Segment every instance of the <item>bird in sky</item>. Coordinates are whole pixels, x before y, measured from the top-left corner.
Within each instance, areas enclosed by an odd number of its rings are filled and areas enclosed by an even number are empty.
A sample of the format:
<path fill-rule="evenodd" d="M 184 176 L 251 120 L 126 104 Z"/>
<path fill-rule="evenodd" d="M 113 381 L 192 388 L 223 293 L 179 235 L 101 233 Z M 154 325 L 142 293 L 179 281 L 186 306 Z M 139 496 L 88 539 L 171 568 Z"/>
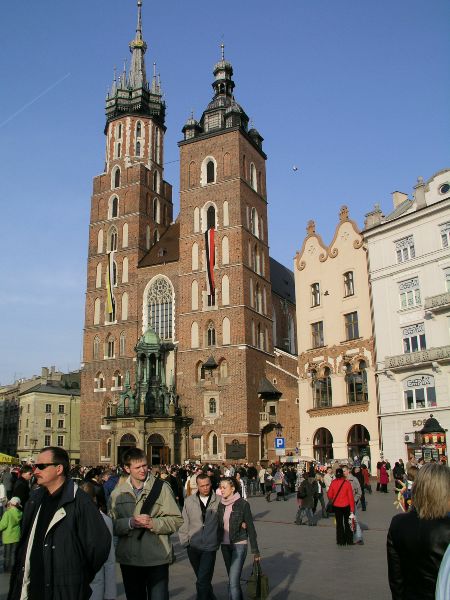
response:
<path fill-rule="evenodd" d="M 294 172 L 298 171 L 298 167 L 295 165 L 294 164 L 292 168 Z"/>

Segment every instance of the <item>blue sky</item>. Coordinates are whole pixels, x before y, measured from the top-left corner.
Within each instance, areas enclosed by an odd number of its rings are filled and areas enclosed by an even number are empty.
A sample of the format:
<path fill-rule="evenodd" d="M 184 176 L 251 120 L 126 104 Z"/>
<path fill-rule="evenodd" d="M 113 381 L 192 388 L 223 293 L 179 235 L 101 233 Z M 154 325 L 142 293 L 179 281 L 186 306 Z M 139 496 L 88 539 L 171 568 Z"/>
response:
<path fill-rule="evenodd" d="M 198 118 L 211 97 L 212 65 L 218 60 L 220 42 L 224 40 L 226 57 L 234 66 L 237 98 L 265 139 L 264 147 L 268 157 L 267 172 L 271 255 L 292 269 L 294 253 L 301 247 L 307 221 L 313 217 L 326 242 L 331 240 L 340 206 L 345 202 L 359 225 L 376 201 L 389 212 L 392 190 L 411 192 L 418 175 L 426 177 L 449 165 L 449 36 L 450 4 L 445 0 L 279 0 L 230 0 L 222 4 L 204 0 L 155 2 L 144 0 L 143 17 L 144 36 L 148 44 L 147 67 L 156 59 L 167 101 L 166 179 L 173 184 L 175 203 L 178 207 L 178 139 L 191 109 Z M 3 251 L 0 256 L 0 383 L 40 372 L 41 366 L 55 365 L 63 370 L 78 368 L 81 355 L 89 210 L 93 177 L 102 171 L 104 156 L 104 97 L 111 83 L 114 64 L 121 68 L 136 27 L 136 0 L 42 0 L 2 3 L 0 69 L 2 76 L 0 100 L 0 143 L 2 230 Z"/>

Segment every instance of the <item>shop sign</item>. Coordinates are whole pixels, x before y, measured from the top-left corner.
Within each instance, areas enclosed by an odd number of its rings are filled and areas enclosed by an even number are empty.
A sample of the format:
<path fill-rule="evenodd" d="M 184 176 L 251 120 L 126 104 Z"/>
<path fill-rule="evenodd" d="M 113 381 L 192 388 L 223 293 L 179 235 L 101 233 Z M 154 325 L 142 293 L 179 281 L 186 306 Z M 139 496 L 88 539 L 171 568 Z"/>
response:
<path fill-rule="evenodd" d="M 429 387 L 434 387 L 434 377 L 429 375 L 417 375 L 407 379 L 405 383 L 405 389 L 413 389 Z"/>
<path fill-rule="evenodd" d="M 420 324 L 411 325 L 407 327 L 403 328 L 402 333 L 403 333 L 403 337 L 407 337 L 415 335 L 423 334 L 425 333 L 424 324 L 425 323 L 418 323 Z"/>
<path fill-rule="evenodd" d="M 399 284 L 399 290 L 400 292 L 405 291 L 419 289 L 419 281 L 417 277 L 412 279 L 404 281 Z"/>

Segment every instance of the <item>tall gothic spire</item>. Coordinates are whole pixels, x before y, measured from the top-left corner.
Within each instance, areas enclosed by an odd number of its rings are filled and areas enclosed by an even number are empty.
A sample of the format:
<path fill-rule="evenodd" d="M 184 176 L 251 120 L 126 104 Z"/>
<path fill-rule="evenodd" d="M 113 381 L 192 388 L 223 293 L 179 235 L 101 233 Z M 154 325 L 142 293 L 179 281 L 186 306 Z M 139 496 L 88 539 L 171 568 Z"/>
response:
<path fill-rule="evenodd" d="M 132 55 L 130 68 L 127 75 L 125 63 L 124 70 L 117 80 L 115 75 L 112 87 L 106 99 L 106 113 L 108 122 L 126 114 L 139 114 L 149 116 L 154 118 L 164 125 L 165 115 L 165 104 L 162 94 L 159 77 L 156 77 L 156 69 L 153 78 L 151 87 L 147 80 L 144 56 L 147 49 L 147 45 L 143 38 L 142 29 L 142 0 L 137 0 L 137 7 L 138 11 L 136 33 L 135 38 L 128 44 Z"/>
<path fill-rule="evenodd" d="M 143 40 L 142 29 L 142 0 L 138 0 L 137 4 L 138 10 L 138 18 L 137 22 L 136 35 L 129 45 L 132 55 L 131 66 L 129 76 L 129 85 L 134 89 L 146 87 L 146 74 L 144 56 L 147 49 L 147 43 Z"/>

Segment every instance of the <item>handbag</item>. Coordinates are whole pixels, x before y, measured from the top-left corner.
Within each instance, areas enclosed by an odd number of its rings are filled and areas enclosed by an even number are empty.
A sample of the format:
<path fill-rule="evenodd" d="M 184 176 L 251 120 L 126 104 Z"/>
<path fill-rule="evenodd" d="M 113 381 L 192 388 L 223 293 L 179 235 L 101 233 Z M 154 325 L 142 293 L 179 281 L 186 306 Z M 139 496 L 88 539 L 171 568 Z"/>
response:
<path fill-rule="evenodd" d="M 344 480 L 341 485 L 333 501 L 331 501 L 329 500 L 326 507 L 326 512 L 329 514 L 333 514 L 334 512 L 334 507 L 333 503 L 337 498 L 345 482 L 345 480 Z"/>
<path fill-rule="evenodd" d="M 261 568 L 260 561 L 254 561 L 252 570 L 252 574 L 247 582 L 247 597 L 251 600 L 267 600 L 269 593 L 269 584 L 267 575 L 263 574 Z"/>

